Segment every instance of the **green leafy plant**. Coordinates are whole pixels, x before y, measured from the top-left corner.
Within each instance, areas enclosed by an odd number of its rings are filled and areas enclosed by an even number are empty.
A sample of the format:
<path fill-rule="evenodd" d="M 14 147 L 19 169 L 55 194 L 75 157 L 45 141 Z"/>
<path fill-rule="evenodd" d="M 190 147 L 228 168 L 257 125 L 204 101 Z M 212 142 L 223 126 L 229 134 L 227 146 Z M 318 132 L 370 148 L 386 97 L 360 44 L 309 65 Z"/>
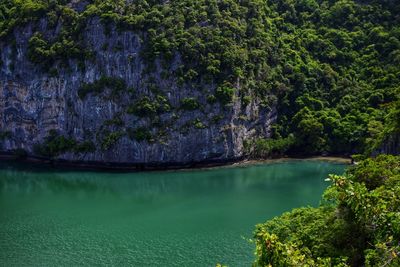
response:
<path fill-rule="evenodd" d="M 76 142 L 73 138 L 69 138 L 62 135 L 58 135 L 58 134 L 55 130 L 51 130 L 53 131 L 50 131 L 47 137 L 45 138 L 43 143 L 39 143 L 34 146 L 34 152 L 39 155 L 42 156 L 51 158 L 56 157 L 61 154 L 71 151 L 72 151 L 77 143 Z"/>
<path fill-rule="evenodd" d="M 224 83 L 223 85 L 219 86 L 216 90 L 216 91 L 215 95 L 218 101 L 225 105 L 230 103 L 233 101 L 233 97 L 235 93 L 235 89 L 228 83 Z"/>
<path fill-rule="evenodd" d="M 110 132 L 106 131 L 101 141 L 101 148 L 104 150 L 108 150 L 112 148 L 119 140 L 120 138 L 124 136 L 124 133 L 119 131 L 115 132 Z"/>
<path fill-rule="evenodd" d="M 328 180 L 333 183 L 326 191 L 324 195 L 325 203 L 318 208 L 300 208 L 284 214 L 256 227 L 255 236 L 257 258 L 255 266 L 389 266 L 396 266 L 400 264 L 400 215 L 400 199 L 400 157 L 385 155 L 381 155 L 374 159 L 367 159 L 354 166 L 350 167 L 344 176 L 331 175 Z"/>
<path fill-rule="evenodd" d="M 122 78 L 114 77 L 101 76 L 100 79 L 97 80 L 91 83 L 83 83 L 79 89 L 78 92 L 78 96 L 82 99 L 84 99 L 87 95 L 91 93 L 95 95 L 98 95 L 102 93 L 107 89 L 111 91 L 110 95 L 111 97 L 115 97 L 126 90 L 126 84 L 124 80 Z"/>
<path fill-rule="evenodd" d="M 127 113 L 137 115 L 135 116 L 144 117 L 148 116 L 150 117 L 155 116 L 155 115 L 160 113 L 167 112 L 170 110 L 170 106 L 168 101 L 165 97 L 161 95 L 157 95 L 155 99 L 151 99 L 150 97 L 146 96 L 144 96 L 139 99 L 134 103 L 129 106 L 127 110 Z"/>
<path fill-rule="evenodd" d="M 145 141 L 149 142 L 153 140 L 153 136 L 150 130 L 149 130 L 145 127 L 139 127 L 137 128 L 128 130 L 128 135 L 130 138 L 135 140 L 139 142 L 144 141 Z"/>
<path fill-rule="evenodd" d="M 181 102 L 181 108 L 185 110 L 195 110 L 199 108 L 200 106 L 199 102 L 194 98 L 183 98 Z"/>

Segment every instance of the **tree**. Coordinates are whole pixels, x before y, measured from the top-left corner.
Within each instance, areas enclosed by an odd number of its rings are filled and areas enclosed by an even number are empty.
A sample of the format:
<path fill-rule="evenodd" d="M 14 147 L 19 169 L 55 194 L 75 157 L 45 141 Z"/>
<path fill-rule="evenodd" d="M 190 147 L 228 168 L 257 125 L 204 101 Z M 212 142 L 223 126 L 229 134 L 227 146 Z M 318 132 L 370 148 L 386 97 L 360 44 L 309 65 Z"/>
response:
<path fill-rule="evenodd" d="M 399 266 L 400 259 L 400 157 L 381 155 L 374 159 L 367 159 L 354 166 L 349 168 L 344 176 L 331 175 L 328 180 L 333 183 L 324 193 L 325 202 L 318 208 L 300 208 L 284 214 L 256 227 L 255 238 L 257 258 L 256 266 L 378 266 Z"/>

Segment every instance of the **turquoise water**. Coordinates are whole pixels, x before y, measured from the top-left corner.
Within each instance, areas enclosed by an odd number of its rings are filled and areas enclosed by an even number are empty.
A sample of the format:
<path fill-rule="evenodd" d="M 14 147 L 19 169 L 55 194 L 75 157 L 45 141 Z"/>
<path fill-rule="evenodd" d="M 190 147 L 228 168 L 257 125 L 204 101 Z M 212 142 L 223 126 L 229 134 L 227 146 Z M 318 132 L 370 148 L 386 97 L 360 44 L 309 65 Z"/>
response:
<path fill-rule="evenodd" d="M 318 206 L 323 190 L 329 185 L 324 180 L 329 173 L 342 174 L 344 165 L 315 161 L 289 161 L 243 167 L 202 170 L 132 173 L 118 173 L 67 171 L 37 168 L 0 162 L 0 266 L 80 266 L 84 265 L 151 266 L 214 266 L 218 263 L 234 266 L 250 266 L 254 259 L 254 245 L 248 242 L 255 225 L 295 207 L 306 205 Z"/>

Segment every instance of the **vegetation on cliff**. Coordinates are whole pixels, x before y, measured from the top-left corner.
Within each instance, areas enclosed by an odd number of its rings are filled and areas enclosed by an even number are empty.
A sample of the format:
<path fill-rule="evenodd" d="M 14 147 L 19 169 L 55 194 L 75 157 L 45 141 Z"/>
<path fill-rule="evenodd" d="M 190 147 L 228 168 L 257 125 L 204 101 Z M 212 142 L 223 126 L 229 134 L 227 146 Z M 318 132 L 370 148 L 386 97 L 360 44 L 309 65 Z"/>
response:
<path fill-rule="evenodd" d="M 81 72 L 96 55 L 86 44 L 82 35 L 88 21 L 95 17 L 99 17 L 108 35 L 113 31 L 133 31 L 141 37 L 145 48 L 140 56 L 150 72 L 158 63 L 163 67 L 165 75 L 175 77 L 178 84 L 185 84 L 193 88 L 216 85 L 214 94 L 209 96 L 210 103 L 218 101 L 223 105 L 229 105 L 233 98 L 240 98 L 242 105 L 247 106 L 255 96 L 261 100 L 260 105 L 272 108 L 277 106 L 278 118 L 271 137 L 277 140 L 272 146 L 261 140 L 248 140 L 254 146 L 249 149 L 253 157 L 279 155 L 283 153 L 360 153 L 369 151 L 388 138 L 381 134 L 395 131 L 388 117 L 397 115 L 399 105 L 394 104 L 399 98 L 400 52 L 400 4 L 396 1 L 361 0 L 249 0 L 243 1 L 221 0 L 186 0 L 174 1 L 152 0 L 117 1 L 19 0 L 4 0 L 0 5 L 0 40 L 14 45 L 11 58 L 16 55 L 14 36 L 25 24 L 32 23 L 32 34 L 28 46 L 28 57 L 31 62 L 40 65 L 52 75 L 57 75 L 58 68 L 68 68 L 70 59 L 78 62 Z M 126 112 L 140 115 L 155 114 L 164 111 L 167 103 L 162 102 L 150 103 L 144 95 L 138 103 L 134 103 Z M 104 86 L 115 84 L 117 90 L 130 90 L 113 77 L 104 77 L 93 84 L 82 84 L 79 96 L 83 98 L 88 93 L 100 93 Z M 182 102 L 182 109 L 191 110 L 199 108 L 196 99 L 187 99 Z M 181 59 L 182 64 L 176 71 L 169 68 L 176 57 Z M 54 29 L 57 34 L 55 38 L 44 35 L 43 29 Z M 117 50 L 123 49 L 121 43 L 112 49 Z M 11 60 L 8 67 L 11 71 L 15 66 Z"/>

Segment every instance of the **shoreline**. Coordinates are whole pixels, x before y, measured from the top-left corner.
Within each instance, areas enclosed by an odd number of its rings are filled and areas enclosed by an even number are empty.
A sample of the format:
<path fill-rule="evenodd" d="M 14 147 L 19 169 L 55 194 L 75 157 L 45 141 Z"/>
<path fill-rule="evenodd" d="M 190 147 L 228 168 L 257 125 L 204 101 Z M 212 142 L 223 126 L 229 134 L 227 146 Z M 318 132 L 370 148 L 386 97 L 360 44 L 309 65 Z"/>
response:
<path fill-rule="evenodd" d="M 37 167 L 49 167 L 56 170 L 65 170 L 69 171 L 78 170 L 96 171 L 127 172 L 157 171 L 180 170 L 197 170 L 219 168 L 242 167 L 254 165 L 274 163 L 289 161 L 303 160 L 322 161 L 349 165 L 353 162 L 350 157 L 342 156 L 321 156 L 299 157 L 286 157 L 266 159 L 247 159 L 243 157 L 228 159 L 217 159 L 200 161 L 186 162 L 169 162 L 159 163 L 155 162 L 143 163 L 128 163 L 106 162 L 84 161 L 55 160 L 33 156 L 28 156 L 24 158 L 20 158 L 12 153 L 6 152 L 0 152 L 0 162 L 26 163 L 28 166 Z"/>
<path fill-rule="evenodd" d="M 352 161 L 350 157 L 342 156 L 319 156 L 299 157 L 291 157 L 287 156 L 289 157 L 274 158 L 268 159 L 244 160 L 241 162 L 236 163 L 239 164 L 243 164 L 245 165 L 252 164 L 269 163 L 285 161 L 294 161 L 298 160 L 299 161 L 303 160 L 316 161 L 322 161 L 335 163 L 348 164 L 350 165 Z"/>
<path fill-rule="evenodd" d="M 349 157 L 341 156 L 311 156 L 309 157 L 283 157 L 279 158 L 263 159 L 259 159 L 255 160 L 251 159 L 247 159 L 231 164 L 230 166 L 236 167 L 245 166 L 258 165 L 276 163 L 284 162 L 289 161 L 320 161 L 334 163 L 338 164 L 351 165 L 353 160 Z"/>

